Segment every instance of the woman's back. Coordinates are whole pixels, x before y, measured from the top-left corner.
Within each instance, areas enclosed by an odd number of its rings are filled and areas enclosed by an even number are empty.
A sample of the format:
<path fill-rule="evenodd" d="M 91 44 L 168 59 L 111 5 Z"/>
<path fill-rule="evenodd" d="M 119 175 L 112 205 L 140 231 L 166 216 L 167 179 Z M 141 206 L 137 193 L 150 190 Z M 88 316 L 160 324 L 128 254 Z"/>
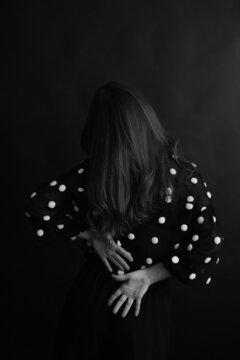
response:
<path fill-rule="evenodd" d="M 193 165 L 191 170 L 185 168 L 182 163 L 169 156 L 167 171 L 172 175 L 173 190 L 167 189 L 165 197 L 159 204 L 158 210 L 144 223 L 130 226 L 124 235 L 113 236 L 115 242 L 131 253 L 134 259 L 129 271 L 146 267 L 160 261 L 166 262 L 168 269 L 181 281 L 194 285 L 202 285 L 210 282 L 210 275 L 218 259 L 218 252 L 222 238 L 219 234 L 218 224 L 212 203 L 211 194 L 200 174 Z M 88 170 L 91 159 L 87 158 L 80 163 L 76 165 L 67 173 L 40 186 L 37 190 L 35 196 L 31 196 L 26 207 L 26 211 L 40 241 L 46 242 L 57 241 L 73 241 L 77 239 L 76 235 L 90 227 L 86 219 L 87 210 L 91 206 L 87 197 L 87 188 L 90 181 Z M 83 241 L 82 246 L 85 257 L 94 256 L 94 252 L 87 242 Z M 97 216 L 96 210 L 91 207 L 93 216 Z M 118 272 L 117 267 L 113 265 L 113 271 Z M 211 256 L 211 261 L 205 261 Z"/>

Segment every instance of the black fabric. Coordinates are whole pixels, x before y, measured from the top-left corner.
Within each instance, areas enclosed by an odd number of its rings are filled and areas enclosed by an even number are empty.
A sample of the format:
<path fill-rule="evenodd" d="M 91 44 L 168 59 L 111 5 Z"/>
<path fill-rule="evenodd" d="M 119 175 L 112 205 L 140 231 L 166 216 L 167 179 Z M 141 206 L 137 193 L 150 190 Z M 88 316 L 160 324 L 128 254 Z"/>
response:
<path fill-rule="evenodd" d="M 167 359 L 169 340 L 171 301 L 168 289 L 169 279 L 152 284 L 143 298 L 139 315 L 136 319 L 133 312 L 134 304 L 125 318 L 121 318 L 121 308 L 116 315 L 112 313 L 113 306 L 107 307 L 107 300 L 121 283 L 111 278 L 107 269 L 86 241 L 82 239 L 82 247 L 86 260 L 67 297 L 59 323 L 56 339 L 55 349 L 59 359 L 103 359 L 107 358 L 136 360 Z M 219 260 L 219 250 L 224 239 L 220 232 L 212 198 L 213 196 L 202 176 L 193 163 L 188 170 L 177 158 L 169 156 L 169 172 L 172 177 L 173 189 L 168 188 L 156 214 L 145 224 L 133 226 L 130 232 L 113 240 L 133 254 L 134 262 L 130 264 L 130 271 L 144 268 L 161 261 L 175 279 L 186 285 L 195 286 L 210 286 Z M 89 159 L 85 159 L 65 174 L 42 185 L 31 195 L 26 204 L 26 215 L 31 222 L 38 241 L 69 241 L 76 240 L 76 235 L 88 227 L 84 216 L 87 206 L 86 189 L 90 180 L 87 175 Z M 54 201 L 54 208 L 49 208 L 49 201 Z M 114 273 L 118 273 L 118 269 L 111 263 Z M 49 215 L 47 222 L 42 218 Z M 63 227 L 59 228 L 60 223 Z"/>
<path fill-rule="evenodd" d="M 84 264 L 75 280 L 73 287 L 67 297 L 59 323 L 55 345 L 55 359 L 61 360 L 74 359 L 103 360 L 107 359 L 122 360 L 134 360 L 167 359 L 169 343 L 171 304 L 171 300 L 168 289 L 168 280 L 153 284 L 145 295 L 142 300 L 140 313 L 138 317 L 134 317 L 134 309 L 133 305 L 125 318 L 121 318 L 121 310 L 115 314 L 112 313 L 112 306 L 107 306 L 107 300 L 111 295 L 120 285 L 110 277 L 108 272 L 97 255 L 92 254 Z"/>

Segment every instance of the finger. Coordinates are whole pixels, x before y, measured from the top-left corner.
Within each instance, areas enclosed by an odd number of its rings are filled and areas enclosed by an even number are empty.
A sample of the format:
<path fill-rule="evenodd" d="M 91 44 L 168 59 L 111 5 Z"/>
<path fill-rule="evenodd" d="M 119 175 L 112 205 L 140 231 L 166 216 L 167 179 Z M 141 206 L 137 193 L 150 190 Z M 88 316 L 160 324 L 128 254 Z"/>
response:
<path fill-rule="evenodd" d="M 111 296 L 108 301 L 107 304 L 110 306 L 118 296 L 122 294 L 121 288 L 118 288 Z"/>
<path fill-rule="evenodd" d="M 109 263 L 107 259 L 104 257 L 105 258 L 101 258 L 101 259 L 105 265 L 107 269 L 111 272 L 113 271 L 112 268 Z"/>
<path fill-rule="evenodd" d="M 77 236 L 81 238 L 89 239 L 90 238 L 90 234 L 86 232 L 80 232 Z"/>
<path fill-rule="evenodd" d="M 125 249 L 120 246 L 118 246 L 117 250 L 121 255 L 126 257 L 129 261 L 133 261 L 134 260 L 130 252 L 126 251 Z"/>
<path fill-rule="evenodd" d="M 120 307 L 121 307 L 128 297 L 124 294 L 122 294 L 122 295 L 114 307 L 113 312 L 115 314 L 117 313 Z"/>
<path fill-rule="evenodd" d="M 115 253 L 112 254 L 112 255 L 121 265 L 122 266 L 127 270 L 131 269 L 130 268 L 129 266 L 122 257 L 115 252 Z"/>
<path fill-rule="evenodd" d="M 116 265 L 116 267 L 117 267 L 124 271 L 125 270 L 123 266 L 120 264 L 119 263 L 115 258 L 111 256 L 110 258 L 109 256 L 109 259 L 112 263 Z"/>
<path fill-rule="evenodd" d="M 114 274 L 110 275 L 113 276 L 111 277 L 118 281 L 124 281 L 128 279 L 127 274 L 120 275 Z"/>
<path fill-rule="evenodd" d="M 132 305 L 134 300 L 132 298 L 128 298 L 128 300 L 123 311 L 121 316 L 124 317 L 126 316 Z"/>
<path fill-rule="evenodd" d="M 140 311 L 141 300 L 142 299 L 138 298 L 136 300 L 135 312 L 135 316 L 138 316 Z"/>

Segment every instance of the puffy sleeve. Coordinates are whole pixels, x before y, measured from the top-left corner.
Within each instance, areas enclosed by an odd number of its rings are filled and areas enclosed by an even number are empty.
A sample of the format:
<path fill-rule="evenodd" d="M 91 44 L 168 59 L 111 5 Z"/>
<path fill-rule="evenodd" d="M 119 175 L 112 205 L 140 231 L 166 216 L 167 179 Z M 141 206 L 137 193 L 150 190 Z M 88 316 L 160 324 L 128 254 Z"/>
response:
<path fill-rule="evenodd" d="M 212 194 L 209 190 L 201 175 L 198 171 L 194 170 L 187 180 L 185 197 L 182 204 L 187 211 L 191 214 L 184 223 L 179 225 L 181 232 L 185 236 L 176 237 L 170 254 L 163 259 L 163 263 L 172 276 L 184 284 L 196 286 L 204 286 L 209 284 L 213 278 L 216 267 L 219 261 L 219 253 L 224 237 L 221 235 L 219 226 L 212 200 Z M 182 212 L 186 211 L 182 208 Z"/>
<path fill-rule="evenodd" d="M 85 160 L 82 160 L 80 163 L 74 166 L 67 172 L 47 182 L 42 184 L 33 192 L 29 196 L 25 203 L 25 214 L 31 225 L 38 240 L 42 242 L 54 242 L 75 240 L 80 232 L 84 231 L 89 227 L 85 220 L 85 216 L 87 203 L 84 192 Z"/>

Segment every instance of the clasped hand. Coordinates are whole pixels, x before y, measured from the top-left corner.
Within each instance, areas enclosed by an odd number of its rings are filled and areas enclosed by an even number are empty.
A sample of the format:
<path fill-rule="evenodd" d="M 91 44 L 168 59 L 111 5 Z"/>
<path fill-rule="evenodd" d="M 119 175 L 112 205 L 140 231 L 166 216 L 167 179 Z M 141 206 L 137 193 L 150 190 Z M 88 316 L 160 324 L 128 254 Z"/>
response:
<path fill-rule="evenodd" d="M 108 301 L 109 306 L 119 297 L 113 309 L 113 313 L 116 314 L 122 305 L 125 303 L 125 307 L 122 313 L 122 317 L 126 316 L 132 305 L 135 299 L 135 316 L 139 315 L 142 298 L 150 286 L 150 282 L 144 270 L 138 270 L 122 275 L 111 274 L 112 278 L 118 281 L 125 281 L 111 296 Z M 83 238 L 89 241 L 97 254 L 103 262 L 108 270 L 112 273 L 112 269 L 109 262 L 110 261 L 122 270 L 128 270 L 131 268 L 122 257 L 123 255 L 128 261 L 133 261 L 131 254 L 120 246 L 115 243 L 110 233 L 100 234 L 92 229 L 79 234 L 79 237 Z"/>
<path fill-rule="evenodd" d="M 144 295 L 147 291 L 150 285 L 150 282 L 146 275 L 144 270 L 138 270 L 131 272 L 124 275 L 118 275 L 112 274 L 113 278 L 118 281 L 125 281 L 111 296 L 108 301 L 108 305 L 111 305 L 114 301 L 116 299 L 120 296 L 120 297 L 114 307 L 113 313 L 117 313 L 120 307 L 125 303 L 125 307 L 123 311 L 121 317 L 125 317 L 130 309 L 135 299 L 135 316 L 138 316 L 140 311 L 141 301 Z"/>
<path fill-rule="evenodd" d="M 111 272 L 113 271 L 109 261 L 116 265 L 119 269 L 124 270 L 129 270 L 130 268 L 126 261 L 121 257 L 124 256 L 128 261 L 133 261 L 133 258 L 130 252 L 126 251 L 123 247 L 119 246 L 113 239 L 112 234 L 108 233 L 101 234 L 94 230 L 91 229 L 86 231 L 79 234 L 78 236 L 87 240 L 90 242 L 94 250 L 103 262 L 107 269 Z"/>

